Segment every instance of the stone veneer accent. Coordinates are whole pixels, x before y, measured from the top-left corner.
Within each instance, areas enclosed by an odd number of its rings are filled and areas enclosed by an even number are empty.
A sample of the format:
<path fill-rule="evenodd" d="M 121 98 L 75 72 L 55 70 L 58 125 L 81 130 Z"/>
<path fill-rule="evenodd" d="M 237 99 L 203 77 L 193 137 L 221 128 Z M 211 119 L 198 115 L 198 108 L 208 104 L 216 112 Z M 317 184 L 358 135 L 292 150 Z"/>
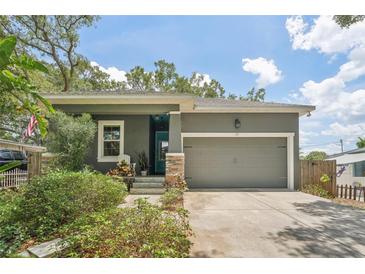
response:
<path fill-rule="evenodd" d="M 177 175 L 184 179 L 185 174 L 184 173 L 184 163 L 185 165 L 184 158 L 184 153 L 166 153 L 166 170 L 165 179 L 166 183 L 170 183 L 174 181 Z"/>

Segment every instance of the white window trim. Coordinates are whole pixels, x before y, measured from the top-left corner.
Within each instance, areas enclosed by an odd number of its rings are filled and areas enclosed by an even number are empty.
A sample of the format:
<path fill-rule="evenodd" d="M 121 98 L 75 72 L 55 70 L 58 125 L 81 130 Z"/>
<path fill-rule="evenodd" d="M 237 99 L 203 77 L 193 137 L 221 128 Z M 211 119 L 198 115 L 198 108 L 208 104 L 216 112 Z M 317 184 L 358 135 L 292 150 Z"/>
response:
<path fill-rule="evenodd" d="M 226 133 L 212 133 L 214 132 L 206 133 L 207 132 L 201 133 L 191 133 L 185 132 L 181 134 L 181 151 L 183 151 L 183 143 L 184 137 L 240 137 L 244 138 L 253 137 L 278 137 L 287 138 L 287 188 L 290 190 L 294 190 L 294 139 L 295 133 L 291 132 L 286 132 L 264 133 L 240 133 L 236 132 Z"/>
<path fill-rule="evenodd" d="M 122 120 L 99 120 L 98 123 L 98 154 L 97 161 L 100 162 L 118 162 L 124 154 L 124 142 L 125 138 L 124 131 L 124 121 Z M 119 156 L 104 156 L 103 153 L 104 149 L 104 145 L 103 136 L 104 126 L 120 126 L 120 151 Z"/>

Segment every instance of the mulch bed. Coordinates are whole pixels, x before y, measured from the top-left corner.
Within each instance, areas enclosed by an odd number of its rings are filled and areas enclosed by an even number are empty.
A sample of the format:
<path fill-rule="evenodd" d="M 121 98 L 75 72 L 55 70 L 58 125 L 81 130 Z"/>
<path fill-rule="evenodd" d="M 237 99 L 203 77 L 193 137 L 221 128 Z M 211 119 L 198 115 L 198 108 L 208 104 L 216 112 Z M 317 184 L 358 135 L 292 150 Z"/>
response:
<path fill-rule="evenodd" d="M 349 206 L 356 208 L 365 209 L 365 203 L 354 200 L 340 198 L 336 198 L 332 200 L 332 201 L 339 204 Z"/>

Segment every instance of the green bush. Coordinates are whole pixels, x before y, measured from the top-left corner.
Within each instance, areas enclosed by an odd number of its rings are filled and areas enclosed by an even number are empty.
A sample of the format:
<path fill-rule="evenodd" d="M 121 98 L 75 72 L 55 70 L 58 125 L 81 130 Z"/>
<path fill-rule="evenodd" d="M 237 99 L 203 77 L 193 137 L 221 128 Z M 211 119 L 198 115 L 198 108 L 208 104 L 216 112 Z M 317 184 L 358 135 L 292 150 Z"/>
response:
<path fill-rule="evenodd" d="M 116 182 L 111 178 L 107 176 L 86 171 L 82 172 L 73 172 L 60 171 L 56 172 L 52 172 L 44 176 L 34 178 L 30 183 L 23 186 L 17 194 L 10 198 L 6 195 L 2 195 L 0 207 L 1 218 L 0 223 L 0 244 L 2 255 L 10 252 L 26 239 L 35 238 L 41 240 L 53 236 L 62 225 L 69 223 L 81 216 L 89 213 L 115 207 L 122 202 L 127 193 L 124 184 Z"/>
<path fill-rule="evenodd" d="M 20 198 L 18 193 L 14 191 L 10 190 L 4 190 L 0 192 L 0 257 L 4 257 L 9 254 L 15 252 L 18 247 L 27 239 L 29 238 L 26 234 L 24 230 L 19 224 L 18 222 L 15 222 L 13 214 L 17 211 L 17 207 Z"/>
<path fill-rule="evenodd" d="M 177 188 L 168 188 L 162 196 L 161 194 L 160 201 L 161 203 L 163 208 L 165 209 L 172 210 L 178 207 L 182 207 L 183 200 L 183 196 L 184 190 Z"/>
<path fill-rule="evenodd" d="M 62 112 L 57 112 L 50 116 L 49 133 L 47 140 L 47 147 L 49 151 L 57 154 L 54 164 L 55 165 L 62 168 L 74 171 L 82 170 L 84 167 L 84 161 L 94 138 L 96 133 L 96 126 L 89 114 L 83 114 L 77 117 L 69 116 Z"/>
<path fill-rule="evenodd" d="M 331 199 L 335 198 L 334 197 L 331 193 L 324 189 L 323 188 L 320 184 L 311 184 L 303 187 L 302 191 L 306 193 L 324 198 Z"/>
<path fill-rule="evenodd" d="M 71 246 L 57 257 L 138 257 L 142 258 L 153 257 L 188 257 L 191 244 L 188 238 L 191 234 L 191 230 L 188 223 L 187 212 L 183 209 L 173 213 L 169 213 L 156 206 L 149 203 L 144 199 L 139 199 L 135 208 L 112 209 L 82 217 L 64 229 L 64 236 L 73 235 L 66 240 Z"/>

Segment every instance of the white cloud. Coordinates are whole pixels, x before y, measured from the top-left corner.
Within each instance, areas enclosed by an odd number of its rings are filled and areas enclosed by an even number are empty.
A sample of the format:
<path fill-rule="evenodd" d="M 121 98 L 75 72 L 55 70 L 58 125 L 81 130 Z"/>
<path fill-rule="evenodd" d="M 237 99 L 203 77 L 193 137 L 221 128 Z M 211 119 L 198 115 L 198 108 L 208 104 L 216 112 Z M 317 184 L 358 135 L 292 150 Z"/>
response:
<path fill-rule="evenodd" d="M 321 133 L 322 135 L 339 136 L 354 136 L 355 140 L 357 136 L 361 136 L 365 135 L 365 123 L 354 124 L 350 124 L 344 125 L 337 122 L 330 124 L 329 129 L 325 130 L 324 129 Z"/>
<path fill-rule="evenodd" d="M 360 77 L 365 75 L 365 48 L 362 47 L 353 49 L 349 55 L 349 61 L 346 63 L 340 66 L 338 73 L 332 77 L 327 78 L 319 82 L 317 82 L 310 80 L 304 83 L 300 90 L 303 97 L 307 99 L 309 103 L 317 106 L 318 111 L 326 115 L 331 114 L 344 119 L 349 119 L 358 116 L 365 115 L 365 89 L 360 89 L 352 91 L 346 91 L 346 83 L 350 82 L 359 78 Z"/>
<path fill-rule="evenodd" d="M 274 60 L 268 60 L 262 57 L 260 57 L 256 59 L 252 59 L 246 58 L 242 59 L 242 67 L 244 71 L 252 73 L 258 75 L 258 77 L 256 81 L 258 88 L 263 88 L 269 85 L 279 82 L 282 78 L 282 73 L 277 67 L 274 62 Z"/>
<path fill-rule="evenodd" d="M 299 134 L 300 138 L 301 139 L 299 141 L 300 145 L 304 145 L 309 143 L 312 136 L 313 137 L 319 136 L 319 133 L 312 131 L 308 131 L 300 130 Z"/>
<path fill-rule="evenodd" d="M 101 71 L 106 73 L 109 74 L 111 79 L 117 81 L 126 82 L 127 80 L 126 76 L 126 72 L 117 68 L 113 66 L 111 67 L 105 68 L 98 64 L 97 62 L 92 61 L 90 62 L 91 66 L 95 66 L 99 68 Z"/>
<path fill-rule="evenodd" d="M 202 87 L 205 85 L 203 84 L 209 84 L 211 81 L 210 75 L 207 74 L 195 73 L 195 77 L 192 81 L 192 85 Z"/>
<path fill-rule="evenodd" d="M 349 28 L 340 28 L 334 21 L 331 16 L 320 16 L 311 23 L 307 23 L 301 16 L 287 18 L 286 25 L 291 41 L 293 49 L 310 50 L 314 49 L 321 53 L 328 54 L 330 63 L 340 54 L 346 54 L 348 60 L 338 68 L 337 73 L 320 81 L 309 80 L 303 83 L 298 92 L 290 95 L 289 100 L 294 100 L 315 105 L 317 108 L 310 119 L 314 121 L 322 123 L 321 130 L 316 129 L 320 136 L 312 136 L 308 133 L 304 132 L 301 138 L 301 144 L 320 143 L 318 140 L 327 139 L 331 137 L 336 137 L 329 140 L 336 140 L 342 137 L 347 145 L 354 147 L 356 137 L 365 135 L 365 125 L 364 121 L 365 113 L 365 88 L 355 89 L 352 90 L 347 87 L 351 82 L 365 76 L 365 21 L 355 24 Z M 333 153 L 339 150 L 339 145 L 334 143 L 315 147 L 311 146 L 306 148 L 308 151 L 313 150 L 322 149 L 329 153 Z M 301 126 L 301 130 L 310 130 L 311 126 L 306 122 L 304 122 L 305 129 Z"/>
<path fill-rule="evenodd" d="M 286 21 L 286 28 L 289 34 L 292 44 L 293 49 L 300 49 L 307 50 L 316 49 L 324 53 L 331 54 L 345 52 L 352 48 L 365 43 L 365 22 L 360 22 L 353 25 L 349 28 L 341 28 L 332 18 L 332 16 L 320 16 L 313 21 L 313 25 L 309 27 L 309 26 L 304 20 L 302 16 L 291 16 Z"/>
<path fill-rule="evenodd" d="M 319 116 L 332 115 L 339 118 L 348 120 L 355 117 L 365 115 L 365 89 L 347 91 L 346 84 L 365 75 L 365 21 L 355 24 L 349 28 L 340 28 L 330 16 L 319 16 L 310 27 L 301 16 L 291 17 L 286 20 L 286 27 L 292 42 L 293 49 L 301 49 L 305 50 L 316 49 L 320 52 L 324 53 L 333 54 L 344 52 L 348 52 L 348 61 L 340 66 L 337 73 L 333 76 L 318 82 L 311 80 L 305 82 L 300 89 L 300 94 L 296 94 L 289 96 L 293 99 L 303 99 L 309 103 L 315 105 Z"/>

